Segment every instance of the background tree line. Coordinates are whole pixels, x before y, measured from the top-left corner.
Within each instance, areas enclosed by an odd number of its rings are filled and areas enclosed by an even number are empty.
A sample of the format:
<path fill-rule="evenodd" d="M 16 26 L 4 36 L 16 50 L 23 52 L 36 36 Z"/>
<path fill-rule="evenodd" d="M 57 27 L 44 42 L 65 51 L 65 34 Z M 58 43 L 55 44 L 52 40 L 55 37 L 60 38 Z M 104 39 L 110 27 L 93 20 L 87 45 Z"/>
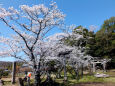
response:
<path fill-rule="evenodd" d="M 73 37 L 69 37 L 68 40 L 67 38 L 65 42 L 70 45 L 73 46 L 77 46 L 81 45 L 81 47 L 85 47 L 86 53 L 87 54 L 91 55 L 93 57 L 99 57 L 97 58 L 102 59 L 106 58 L 111 59 L 111 61 L 108 66 L 110 66 L 107 68 L 115 68 L 115 64 L 114 66 L 115 62 L 115 17 L 111 17 L 110 19 L 105 20 L 100 29 L 100 30 L 95 33 L 94 32 L 89 30 L 86 28 L 85 28 L 82 26 L 81 25 L 76 27 L 73 31 L 72 33 L 77 34 L 78 34 L 78 33 L 83 35 L 83 39 L 77 40 L 71 38 Z"/>

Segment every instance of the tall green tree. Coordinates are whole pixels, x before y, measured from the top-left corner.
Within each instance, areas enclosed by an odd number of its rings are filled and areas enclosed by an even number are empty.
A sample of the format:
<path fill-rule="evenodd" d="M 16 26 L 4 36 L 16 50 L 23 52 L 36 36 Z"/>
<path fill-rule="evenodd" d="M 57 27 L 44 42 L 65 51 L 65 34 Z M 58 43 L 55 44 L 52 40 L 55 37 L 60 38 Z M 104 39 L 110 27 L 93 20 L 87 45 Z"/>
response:
<path fill-rule="evenodd" d="M 65 40 L 66 44 L 73 46 L 76 46 L 85 47 L 86 53 L 92 56 L 96 56 L 94 55 L 95 53 L 94 54 L 95 50 L 95 45 L 94 47 L 95 40 L 95 36 L 94 32 L 88 31 L 88 29 L 83 27 L 83 26 L 80 25 L 78 26 L 74 29 L 73 28 L 72 34 L 75 35 L 73 34 L 78 34 L 83 36 L 83 38 L 81 38 L 78 40 L 75 39 L 77 38 L 70 36 L 72 37 L 70 37 Z"/>
<path fill-rule="evenodd" d="M 115 17 L 111 17 L 111 18 L 104 21 L 104 23 L 101 28 L 96 34 L 97 47 L 100 47 L 97 51 L 98 54 L 101 54 L 102 57 L 109 58 L 115 57 L 114 52 L 113 52 L 115 49 Z"/>
<path fill-rule="evenodd" d="M 96 45 L 97 47 L 96 54 L 103 58 L 111 58 L 111 63 L 115 63 L 115 52 L 114 54 L 115 48 L 115 17 L 111 17 L 110 19 L 105 20 L 101 28 L 96 34 Z"/>

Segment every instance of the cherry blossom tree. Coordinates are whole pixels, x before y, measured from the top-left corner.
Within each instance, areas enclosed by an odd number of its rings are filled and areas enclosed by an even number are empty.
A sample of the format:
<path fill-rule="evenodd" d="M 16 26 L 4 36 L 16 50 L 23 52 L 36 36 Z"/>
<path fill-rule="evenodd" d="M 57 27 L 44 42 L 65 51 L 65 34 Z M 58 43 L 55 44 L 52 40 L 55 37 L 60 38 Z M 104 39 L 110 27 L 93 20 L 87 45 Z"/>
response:
<path fill-rule="evenodd" d="M 0 56 L 3 57 L 14 57 L 24 61 L 29 64 L 33 66 L 35 77 L 35 86 L 40 86 L 41 82 L 41 78 L 40 77 L 43 73 L 44 70 L 45 72 L 45 68 L 47 65 L 46 63 L 52 60 L 57 60 L 59 61 L 59 65 L 62 65 L 64 68 L 64 72 L 66 78 L 66 62 L 68 62 L 76 71 L 80 67 L 83 62 L 85 67 L 86 65 L 91 58 L 90 56 L 85 56 L 85 54 L 80 46 L 72 46 L 65 44 L 64 40 L 70 37 L 76 40 L 77 41 L 81 39 L 83 39 L 83 35 L 79 34 L 69 33 L 58 33 L 54 35 L 50 36 L 48 36 L 48 32 L 55 28 L 53 27 L 62 27 L 65 15 L 58 9 L 56 3 L 52 3 L 47 7 L 42 4 L 38 5 L 34 5 L 31 7 L 30 7 L 26 5 L 22 5 L 20 6 L 20 10 L 17 10 L 12 7 L 8 8 L 9 9 L 1 8 L 0 9 L 0 21 L 4 22 L 9 28 L 15 32 L 15 33 L 8 37 L 0 37 L 0 48 L 1 46 L 0 52 Z M 62 55 L 62 53 L 67 53 L 68 55 L 66 56 Z M 73 25 L 67 28 L 73 28 Z M 69 52 L 69 53 L 66 52 L 70 51 Z M 46 75 L 49 76 L 49 74 Z"/>
<path fill-rule="evenodd" d="M 46 40 L 44 40 L 47 35 L 48 32 L 52 29 L 54 29 L 54 27 L 58 27 L 63 24 L 64 19 L 65 15 L 58 9 L 56 3 L 52 3 L 47 7 L 43 4 L 38 5 L 34 5 L 31 7 L 30 7 L 26 5 L 22 5 L 20 6 L 20 10 L 17 10 L 12 7 L 10 7 L 7 9 L 1 7 L 0 10 L 0 21 L 4 22 L 9 28 L 15 32 L 16 33 L 11 36 L 6 38 L 7 37 L 2 37 L 0 38 L 1 46 L 4 46 L 2 51 L 0 51 L 0 55 L 3 56 L 7 57 L 10 56 L 23 60 L 29 63 L 30 64 L 32 64 L 35 74 L 35 86 L 41 85 L 40 84 L 41 82 L 40 77 L 41 73 L 40 75 L 41 62 L 45 55 L 47 51 L 48 50 L 42 47 L 42 46 L 46 47 L 45 44 L 47 43 L 43 42 Z"/>
<path fill-rule="evenodd" d="M 53 46 L 52 49 L 55 49 L 51 51 L 53 56 L 49 56 L 51 57 L 49 58 L 56 57 L 54 58 L 53 59 L 57 58 L 55 59 L 58 60 L 59 63 L 58 66 L 61 65 L 62 68 L 64 68 L 64 80 L 67 80 L 67 76 L 66 74 L 67 72 L 66 67 L 66 63 L 68 63 L 70 67 L 71 66 L 73 68 L 77 76 L 78 76 L 78 72 L 79 68 L 83 67 L 81 66 L 85 67 L 89 65 L 89 61 L 93 58 L 91 56 L 85 55 L 85 52 L 84 52 L 82 47 L 78 46 L 72 46 L 65 44 L 64 40 L 68 38 L 68 37 L 72 37 L 78 41 L 81 39 L 83 39 L 83 36 L 79 34 L 65 33 L 58 33 L 52 36 L 49 36 L 48 38 L 48 42 L 51 42 Z M 60 67 L 59 71 L 61 72 L 62 69 Z"/>

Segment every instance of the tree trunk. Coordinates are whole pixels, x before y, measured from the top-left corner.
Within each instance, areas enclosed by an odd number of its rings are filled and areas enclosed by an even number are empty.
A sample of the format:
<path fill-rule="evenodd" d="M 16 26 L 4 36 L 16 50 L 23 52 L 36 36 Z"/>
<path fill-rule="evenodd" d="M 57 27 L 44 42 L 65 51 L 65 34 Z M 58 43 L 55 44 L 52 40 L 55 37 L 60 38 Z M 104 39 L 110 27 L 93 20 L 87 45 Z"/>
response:
<path fill-rule="evenodd" d="M 41 85 L 40 72 L 40 63 L 39 61 L 38 66 L 35 66 L 36 70 L 35 71 L 35 86 L 40 86 Z"/>
<path fill-rule="evenodd" d="M 36 71 L 35 74 L 35 86 L 40 86 L 41 82 L 40 75 L 40 71 Z"/>
<path fill-rule="evenodd" d="M 89 74 L 92 75 L 92 64 L 90 63 L 88 67 L 89 67 Z"/>
<path fill-rule="evenodd" d="M 79 78 L 79 73 L 78 69 L 74 69 L 77 79 Z"/>
<path fill-rule="evenodd" d="M 24 86 L 24 82 L 23 82 L 22 78 L 17 79 L 19 80 L 19 86 Z"/>
<path fill-rule="evenodd" d="M 49 71 L 47 71 L 47 80 L 49 81 L 51 77 Z"/>
<path fill-rule="evenodd" d="M 59 70 L 58 68 L 58 72 L 56 77 L 59 78 L 61 78 L 61 74 L 60 74 L 63 69 L 63 68 L 62 66 Z"/>
<path fill-rule="evenodd" d="M 106 63 L 103 63 L 103 72 L 106 72 Z"/>
<path fill-rule="evenodd" d="M 56 77 L 59 78 L 61 78 L 61 76 L 60 72 L 59 72 Z"/>
<path fill-rule="evenodd" d="M 96 72 L 95 63 L 93 63 L 93 72 Z"/>
<path fill-rule="evenodd" d="M 15 82 L 15 78 L 16 68 L 16 62 L 13 62 L 12 71 L 12 84 L 16 83 Z"/>
<path fill-rule="evenodd" d="M 64 81 L 67 81 L 67 75 L 66 64 L 66 58 L 64 56 Z"/>
<path fill-rule="evenodd" d="M 83 64 L 82 62 L 81 69 L 81 78 L 83 78 Z"/>

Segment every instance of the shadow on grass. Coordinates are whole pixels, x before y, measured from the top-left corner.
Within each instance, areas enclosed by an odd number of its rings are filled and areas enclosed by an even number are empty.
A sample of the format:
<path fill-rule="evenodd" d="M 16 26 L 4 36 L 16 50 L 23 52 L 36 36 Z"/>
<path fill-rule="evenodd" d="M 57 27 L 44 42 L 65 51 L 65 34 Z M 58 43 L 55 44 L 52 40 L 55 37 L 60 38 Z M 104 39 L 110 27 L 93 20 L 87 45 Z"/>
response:
<path fill-rule="evenodd" d="M 49 81 L 47 78 L 43 83 L 42 81 L 41 86 L 64 86 L 64 84 L 56 82 L 50 78 Z"/>
<path fill-rule="evenodd" d="M 65 86 L 65 84 L 63 83 L 59 83 L 55 81 L 50 78 L 48 81 L 47 79 L 43 82 L 42 82 L 40 86 Z M 35 86 L 32 82 L 31 85 L 31 86 Z"/>

